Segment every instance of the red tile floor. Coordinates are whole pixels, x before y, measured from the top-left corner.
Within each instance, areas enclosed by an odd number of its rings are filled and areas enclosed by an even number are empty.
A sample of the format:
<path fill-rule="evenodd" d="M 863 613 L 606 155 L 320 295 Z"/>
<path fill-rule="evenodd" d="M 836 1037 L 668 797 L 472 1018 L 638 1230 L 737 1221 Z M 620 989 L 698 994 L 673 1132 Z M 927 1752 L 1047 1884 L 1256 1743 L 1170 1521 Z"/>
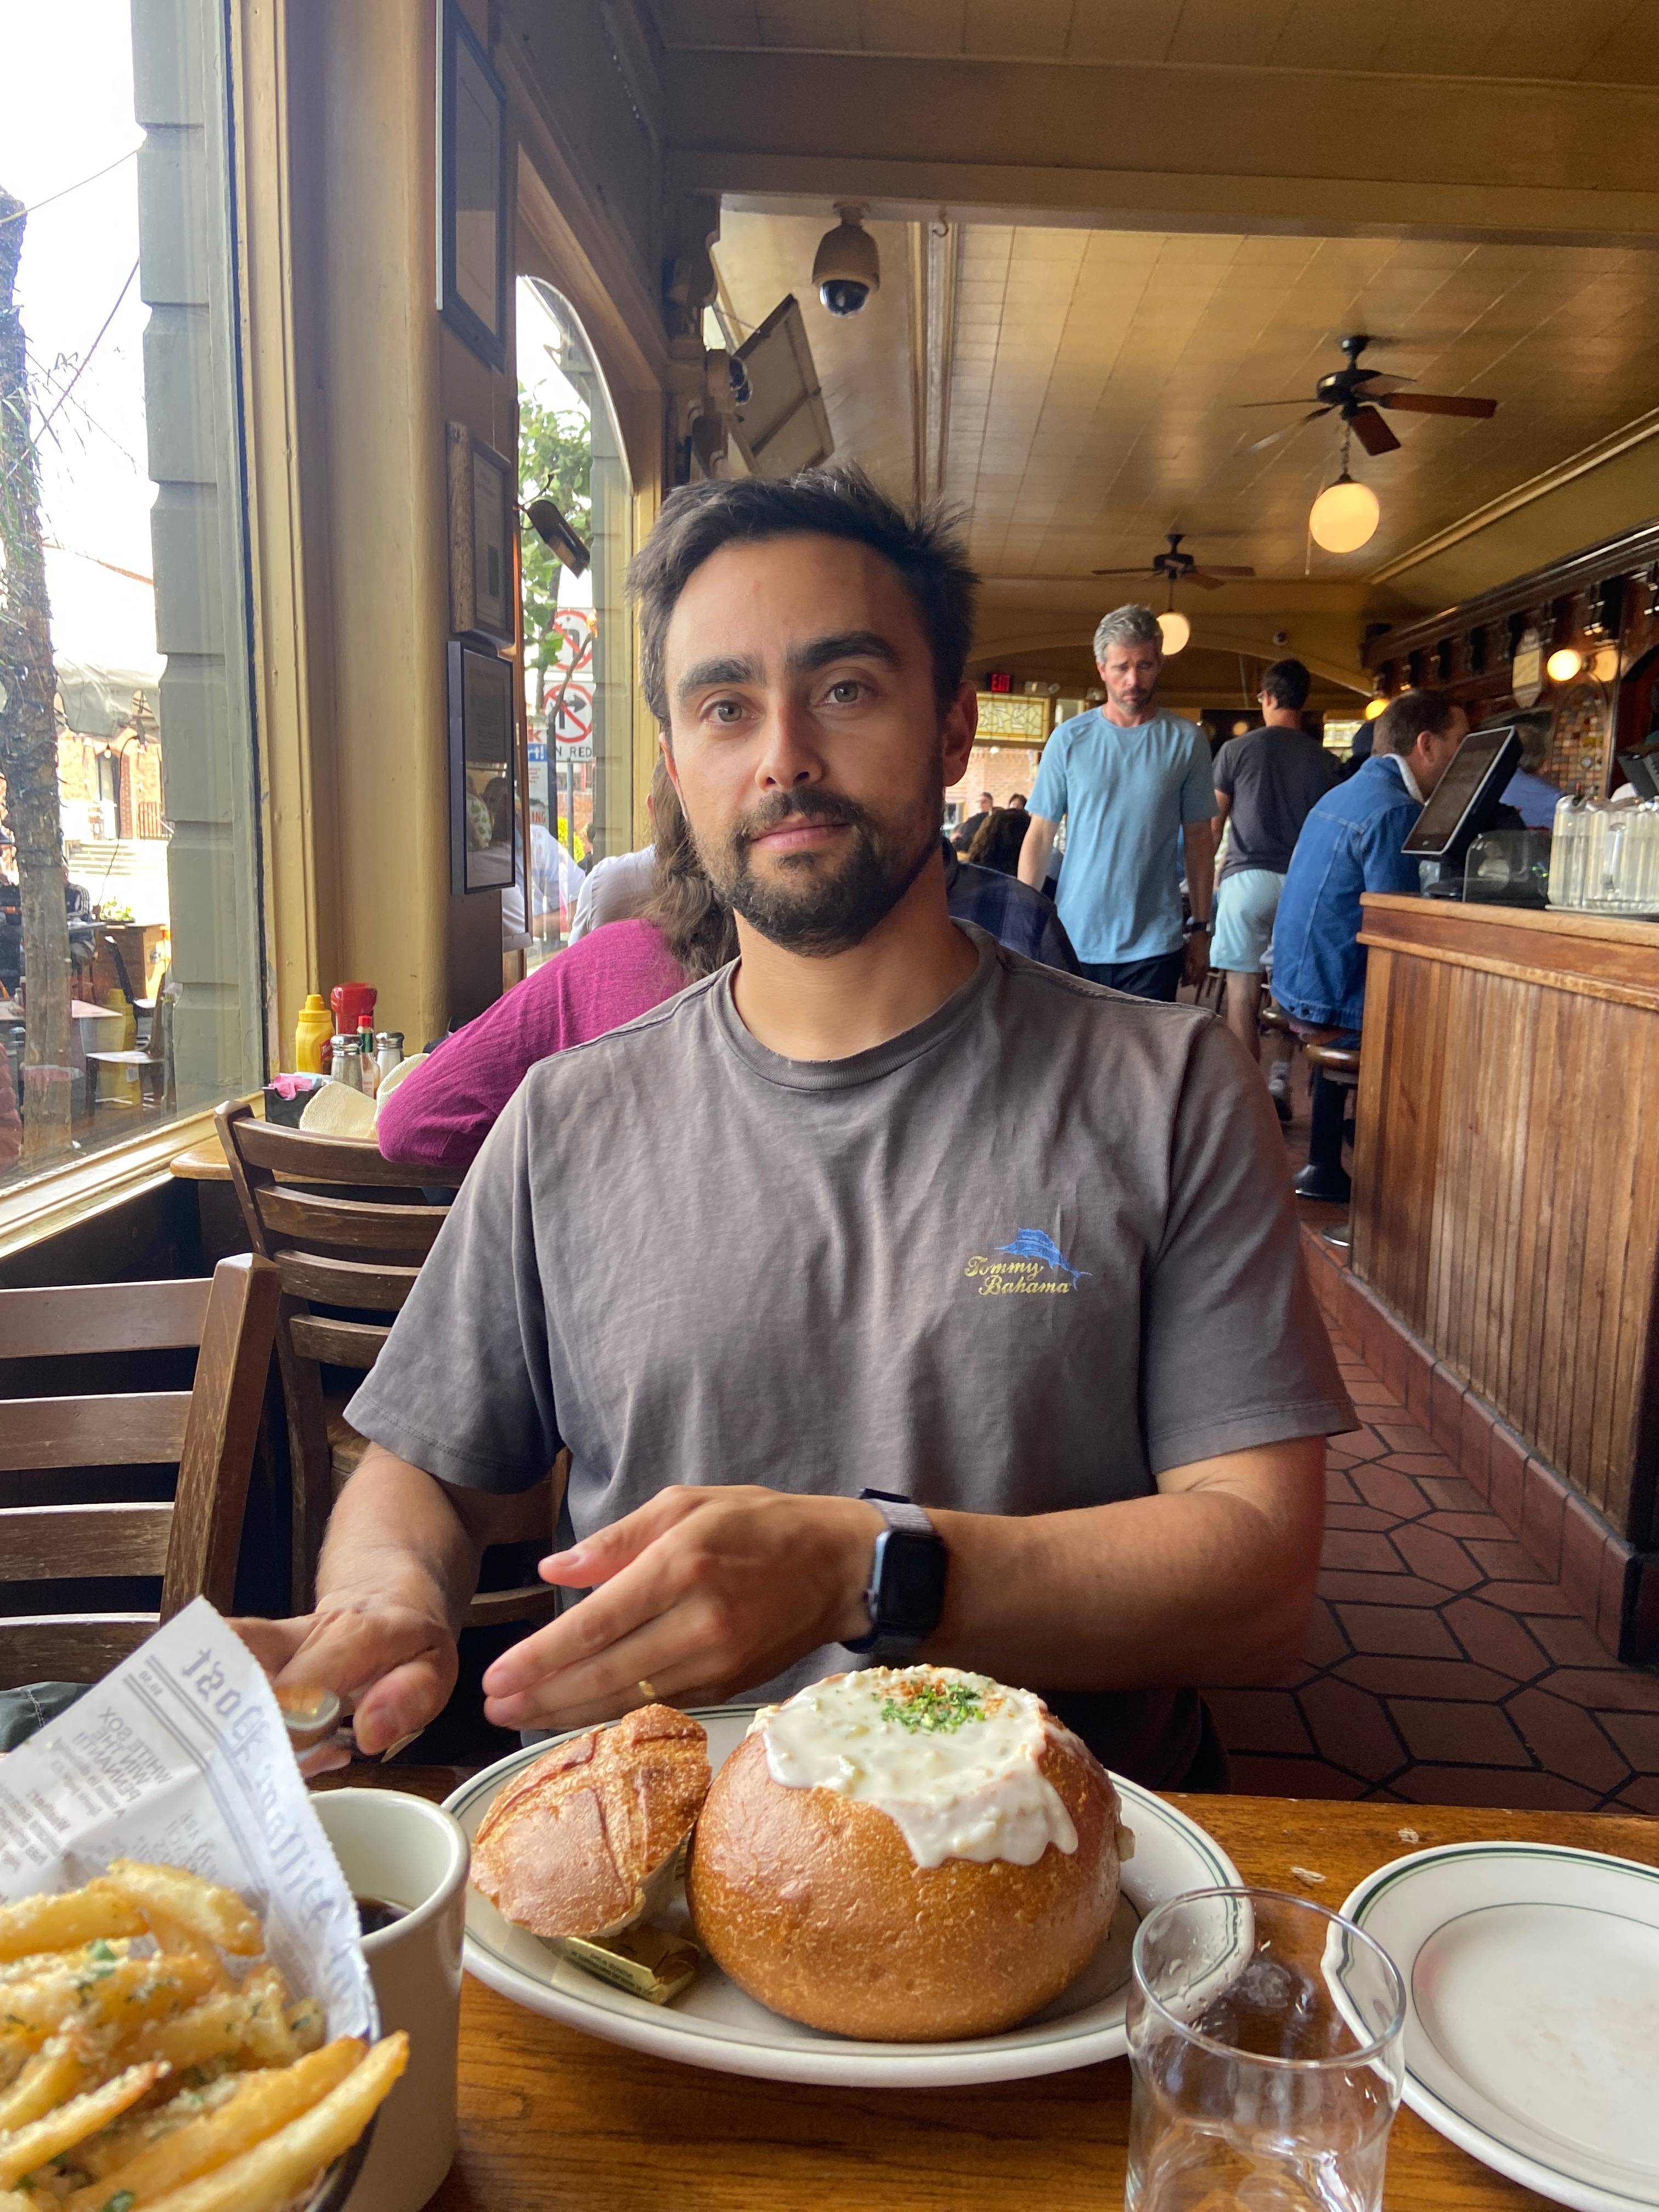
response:
<path fill-rule="evenodd" d="M 1299 1670 L 1285 1687 L 1206 1692 L 1232 1759 L 1234 1789 L 1270 1794 L 1561 1809 L 1618 1809 L 1659 1816 L 1659 1675 L 1617 1662 L 1468 1483 L 1341 1337 L 1332 1340 L 1363 1427 L 1330 1442 L 1327 1526 L 1319 1601 Z M 1295 1120 L 1285 1134 L 1293 1168 L 1306 1160 L 1306 1096 L 1297 1068 Z"/>

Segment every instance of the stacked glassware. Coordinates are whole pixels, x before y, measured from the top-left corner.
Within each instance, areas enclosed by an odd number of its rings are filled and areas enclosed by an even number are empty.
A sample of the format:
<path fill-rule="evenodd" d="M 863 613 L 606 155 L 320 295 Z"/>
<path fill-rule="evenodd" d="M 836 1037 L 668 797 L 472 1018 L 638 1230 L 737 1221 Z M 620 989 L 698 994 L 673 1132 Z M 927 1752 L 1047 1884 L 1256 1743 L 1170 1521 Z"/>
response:
<path fill-rule="evenodd" d="M 1559 800 L 1554 816 L 1548 889 L 1551 907 L 1623 915 L 1659 915 L 1659 802 L 1613 803 L 1607 799 L 1567 796 Z"/>

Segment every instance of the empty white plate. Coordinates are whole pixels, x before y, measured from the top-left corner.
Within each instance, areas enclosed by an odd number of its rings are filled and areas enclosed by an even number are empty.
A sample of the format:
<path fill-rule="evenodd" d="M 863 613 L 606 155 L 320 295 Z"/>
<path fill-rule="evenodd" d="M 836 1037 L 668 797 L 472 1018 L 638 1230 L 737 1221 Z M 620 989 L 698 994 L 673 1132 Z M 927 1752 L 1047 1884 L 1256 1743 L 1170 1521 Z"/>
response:
<path fill-rule="evenodd" d="M 1659 1870 L 1636 1863 L 1543 1844 L 1464 1844 L 1415 1854 L 1384 1867 L 1354 1890 L 1342 1911 L 1391 1954 L 1407 1985 L 1405 2101 L 1455 2143 L 1506 2176 L 1578 2212 L 1627 2212 L 1659 2206 Z"/>
<path fill-rule="evenodd" d="M 688 1991 L 658 2008 L 574 1968 L 542 1941 L 508 1923 L 476 1890 L 468 1893 L 465 1963 L 482 1981 L 526 2008 L 629 2047 L 716 2070 L 795 2081 L 870 2087 L 912 2087 L 1016 2079 L 1080 2067 L 1123 2053 L 1131 1946 L 1141 1918 L 1158 1904 L 1189 1889 L 1237 1885 L 1240 1877 L 1218 1844 L 1198 1825 L 1150 1792 L 1114 1775 L 1136 1847 L 1122 1871 L 1122 1899 L 1105 1942 L 1083 1974 L 1042 2013 L 1005 2033 L 951 2043 L 862 2042 L 816 2031 L 772 2013 L 744 1993 L 710 1962 Z M 548 1749 L 544 1743 L 514 1754 L 471 1778 L 447 1803 L 471 1839 L 501 1785 Z M 696 1711 L 708 1733 L 710 1762 L 716 1769 L 739 1745 L 755 1714 L 750 1706 Z M 670 1928 L 687 1925 L 683 1896 L 657 1922 Z"/>

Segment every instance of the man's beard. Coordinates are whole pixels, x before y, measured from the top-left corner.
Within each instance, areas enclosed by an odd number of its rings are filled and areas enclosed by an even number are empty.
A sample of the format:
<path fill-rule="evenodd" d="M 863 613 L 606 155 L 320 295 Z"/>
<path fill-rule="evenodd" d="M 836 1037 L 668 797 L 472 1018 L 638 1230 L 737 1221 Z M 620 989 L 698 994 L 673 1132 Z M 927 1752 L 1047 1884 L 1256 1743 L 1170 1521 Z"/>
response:
<path fill-rule="evenodd" d="M 739 820 L 718 854 L 698 843 L 705 867 L 721 897 L 768 940 L 788 951 L 812 957 L 830 957 L 858 945 L 883 921 L 908 890 L 939 842 L 944 783 L 936 772 L 917 807 L 899 821 L 884 823 L 853 799 L 811 788 L 776 793 Z M 838 866 L 831 865 L 822 850 L 781 856 L 771 864 L 776 874 L 763 880 L 750 865 L 754 840 L 793 820 L 844 825 L 851 833 Z"/>

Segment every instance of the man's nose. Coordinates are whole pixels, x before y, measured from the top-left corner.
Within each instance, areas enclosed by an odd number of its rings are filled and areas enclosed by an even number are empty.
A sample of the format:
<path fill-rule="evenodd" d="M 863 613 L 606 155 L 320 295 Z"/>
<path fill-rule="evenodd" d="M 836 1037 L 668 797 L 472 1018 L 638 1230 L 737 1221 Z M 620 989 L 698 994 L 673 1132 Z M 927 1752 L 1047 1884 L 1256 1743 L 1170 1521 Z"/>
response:
<path fill-rule="evenodd" d="M 763 740 L 756 769 L 756 781 L 763 788 L 795 788 L 821 781 L 823 768 L 811 719 L 803 703 L 790 696 L 772 702 L 762 731 Z"/>

